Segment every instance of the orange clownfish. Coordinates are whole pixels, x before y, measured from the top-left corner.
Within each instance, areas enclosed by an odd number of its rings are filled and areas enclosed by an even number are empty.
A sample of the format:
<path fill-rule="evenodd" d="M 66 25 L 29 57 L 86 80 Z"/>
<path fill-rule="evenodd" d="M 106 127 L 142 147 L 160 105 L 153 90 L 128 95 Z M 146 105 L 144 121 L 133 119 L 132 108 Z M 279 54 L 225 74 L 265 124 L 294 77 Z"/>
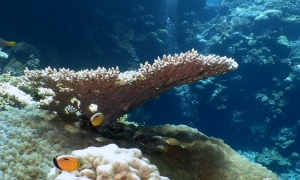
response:
<path fill-rule="evenodd" d="M 11 41 L 7 41 L 1 38 L 0 39 L 0 48 L 6 46 L 15 46 L 16 44 L 16 42 Z"/>
<path fill-rule="evenodd" d="M 82 166 L 82 164 L 83 164 L 81 159 L 70 155 L 63 155 L 59 156 L 55 156 L 53 159 L 53 162 L 56 167 L 61 170 L 69 171 L 73 171 L 76 170 Z"/>
<path fill-rule="evenodd" d="M 88 126 L 93 127 L 98 126 L 102 124 L 104 120 L 104 115 L 101 113 L 97 113 L 93 115 L 87 123 Z"/>

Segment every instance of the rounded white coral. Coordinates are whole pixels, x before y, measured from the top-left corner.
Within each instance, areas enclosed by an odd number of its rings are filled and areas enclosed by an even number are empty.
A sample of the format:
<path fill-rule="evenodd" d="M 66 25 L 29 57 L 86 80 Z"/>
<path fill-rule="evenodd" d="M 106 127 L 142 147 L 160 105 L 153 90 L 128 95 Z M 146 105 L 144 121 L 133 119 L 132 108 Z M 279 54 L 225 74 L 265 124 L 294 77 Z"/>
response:
<path fill-rule="evenodd" d="M 156 166 L 150 164 L 148 159 L 142 157 L 142 152 L 138 149 L 134 148 L 130 149 L 119 148 L 116 144 L 111 144 L 106 146 L 100 147 L 91 147 L 81 150 L 77 150 L 72 152 L 72 156 L 80 157 L 83 161 L 83 165 L 78 171 L 68 172 L 56 170 L 60 172 L 54 175 L 55 171 L 53 169 L 48 175 L 48 180 L 57 180 L 64 178 L 69 180 L 73 180 L 78 179 L 78 177 L 86 179 L 106 180 L 112 180 L 110 179 L 119 180 L 123 179 L 138 180 L 142 179 L 145 180 L 167 180 L 170 178 L 160 176 L 159 172 Z"/>

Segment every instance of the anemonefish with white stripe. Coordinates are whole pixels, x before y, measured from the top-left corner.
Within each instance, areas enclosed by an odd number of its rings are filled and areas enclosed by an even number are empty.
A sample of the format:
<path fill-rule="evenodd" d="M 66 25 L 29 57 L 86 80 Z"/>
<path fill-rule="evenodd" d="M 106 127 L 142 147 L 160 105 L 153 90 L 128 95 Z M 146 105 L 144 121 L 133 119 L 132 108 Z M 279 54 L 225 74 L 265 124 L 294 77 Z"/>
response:
<path fill-rule="evenodd" d="M 53 158 L 53 162 L 54 164 L 58 169 L 68 171 L 72 171 L 76 170 L 81 167 L 83 163 L 82 162 L 81 158 L 76 157 L 69 155 L 62 155 L 60 156 L 56 156 Z"/>

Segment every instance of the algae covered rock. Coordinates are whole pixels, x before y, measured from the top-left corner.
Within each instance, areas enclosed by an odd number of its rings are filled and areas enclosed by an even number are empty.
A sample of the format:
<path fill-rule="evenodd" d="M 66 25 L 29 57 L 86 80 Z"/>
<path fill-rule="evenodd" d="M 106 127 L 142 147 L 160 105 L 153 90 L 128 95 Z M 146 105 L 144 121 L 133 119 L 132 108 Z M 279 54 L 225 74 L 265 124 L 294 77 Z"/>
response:
<path fill-rule="evenodd" d="M 256 29 L 271 28 L 272 26 L 276 26 L 280 21 L 281 23 L 282 17 L 282 12 L 278 10 L 272 9 L 264 11 L 257 16 L 255 17 L 254 22 L 254 26 Z"/>
<path fill-rule="evenodd" d="M 288 56 L 291 51 L 290 43 L 286 36 L 282 35 L 277 38 L 277 39 L 275 48 L 274 53 L 281 57 L 285 57 Z"/>

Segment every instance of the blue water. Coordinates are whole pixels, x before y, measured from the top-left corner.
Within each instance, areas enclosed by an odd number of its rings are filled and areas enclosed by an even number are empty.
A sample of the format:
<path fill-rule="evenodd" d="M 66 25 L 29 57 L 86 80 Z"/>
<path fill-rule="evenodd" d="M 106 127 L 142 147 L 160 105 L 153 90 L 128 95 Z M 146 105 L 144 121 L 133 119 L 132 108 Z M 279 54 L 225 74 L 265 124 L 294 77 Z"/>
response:
<path fill-rule="evenodd" d="M 193 48 L 204 54 L 215 54 L 234 58 L 239 64 L 239 68 L 233 72 L 210 79 L 200 81 L 190 85 L 181 86 L 162 94 L 160 98 L 148 102 L 141 107 L 146 117 L 135 117 L 135 110 L 131 115 L 140 124 L 156 125 L 169 123 L 174 124 L 185 124 L 195 128 L 208 135 L 223 139 L 229 145 L 234 149 L 243 152 L 253 152 L 262 153 L 264 148 L 277 148 L 280 155 L 290 161 L 291 166 L 283 165 L 273 162 L 264 166 L 279 174 L 283 173 L 281 179 L 287 179 L 299 176 L 300 169 L 299 157 L 291 157 L 292 152 L 300 154 L 300 122 L 300 30 L 299 22 L 300 16 L 300 2 L 291 0 L 280 0 L 282 6 L 274 1 L 256 1 L 252 0 L 240 1 L 204 1 L 192 0 L 188 2 L 176 0 L 104 1 L 49 1 L 17 0 L 0 2 L 1 12 L 0 37 L 7 40 L 13 40 L 17 42 L 24 42 L 33 46 L 37 49 L 40 62 L 37 68 L 42 68 L 47 66 L 71 68 L 75 70 L 95 68 L 98 66 L 111 67 L 119 66 L 122 71 L 139 68 L 139 62 L 151 61 L 158 56 L 183 52 Z M 11 51 L 9 47 L 4 47 L 3 51 L 8 52 L 11 58 L 15 58 L 23 64 L 27 62 L 29 56 L 34 51 L 26 49 L 17 52 Z M 293 128 L 292 137 L 283 132 L 284 128 Z M 0 68 L 2 73 L 9 61 L 1 61 Z"/>

